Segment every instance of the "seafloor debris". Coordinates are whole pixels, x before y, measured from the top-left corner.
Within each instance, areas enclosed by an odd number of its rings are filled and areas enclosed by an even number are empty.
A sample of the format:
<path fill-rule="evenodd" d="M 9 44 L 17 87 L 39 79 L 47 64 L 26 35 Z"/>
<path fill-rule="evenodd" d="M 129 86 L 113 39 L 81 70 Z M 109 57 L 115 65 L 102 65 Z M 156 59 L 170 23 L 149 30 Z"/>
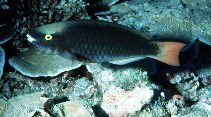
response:
<path fill-rule="evenodd" d="M 6 101 L 1 100 L 1 104 L 0 113 L 1 111 L 0 115 L 2 115 L 2 117 L 30 117 L 38 115 L 40 115 L 44 117 L 50 117 L 50 115 L 46 112 L 44 111 L 43 107 L 44 103 L 49 99 L 47 98 L 42 96 L 42 93 L 38 92 L 37 93 L 27 94 L 15 97 L 12 98 Z"/>
<path fill-rule="evenodd" d="M 76 19 L 89 19 L 90 17 L 86 12 L 85 8 L 86 4 L 83 0 L 62 0 L 59 2 L 56 0 L 41 1 L 37 0 L 31 0 L 33 1 L 29 2 L 28 11 L 29 15 L 27 18 L 27 22 L 31 22 L 27 25 L 29 25 L 29 27 L 35 27 L 49 23 L 61 21 L 65 21 L 73 18 Z"/>
<path fill-rule="evenodd" d="M 7 105 L 7 102 L 3 99 L 1 97 L 0 102 L 0 117 L 3 117 L 3 114 L 6 109 Z"/>
<path fill-rule="evenodd" d="M 210 76 L 211 71 L 211 67 L 207 67 L 202 69 L 201 69 L 197 71 L 197 76 L 199 77 L 199 81 L 201 81 L 201 82 L 204 86 L 208 86 L 211 85 L 211 74 Z"/>
<path fill-rule="evenodd" d="M 170 115 L 168 112 L 168 111 L 165 106 L 165 104 L 162 99 L 158 99 L 158 100 L 155 101 L 157 102 L 152 103 L 144 108 L 143 110 L 139 111 L 138 111 L 134 114 L 129 115 L 129 117 L 137 117 L 135 116 L 142 117 L 147 117 L 145 116 L 149 117 L 153 117 L 156 116 L 165 117 Z"/>
<path fill-rule="evenodd" d="M 48 100 L 50 100 L 50 99 L 45 97 L 45 94 L 44 94 L 40 92 L 36 92 L 36 93 L 21 95 L 22 96 L 17 96 L 5 101 L 6 100 L 0 99 L 0 116 L 3 117 L 32 117 L 36 116 L 49 117 L 55 116 L 60 117 L 89 117 L 93 116 L 92 111 L 91 109 L 87 109 L 80 101 L 72 101 L 56 102 L 59 104 L 52 105 L 48 104 Z M 52 113 L 51 111 L 47 111 L 47 108 L 52 108 Z"/>
<path fill-rule="evenodd" d="M 5 97 L 10 98 L 14 96 L 26 94 L 30 93 L 43 91 L 46 94 L 50 97 L 69 97 L 70 100 L 74 100 L 77 99 L 82 101 L 87 104 L 92 105 L 96 104 L 98 100 L 94 101 L 93 102 L 92 96 L 94 96 L 97 94 L 97 90 L 95 87 L 94 83 L 90 81 L 86 78 L 80 78 L 83 77 L 79 75 L 77 69 L 76 71 L 72 70 L 74 71 L 65 72 L 61 74 L 54 78 L 47 77 L 43 77 L 35 78 L 32 79 L 23 75 L 19 73 L 15 73 L 11 72 L 6 75 L 5 78 L 8 82 L 3 85 L 3 91 L 2 89 L 1 94 Z M 74 74 L 78 74 L 75 77 Z"/>
<path fill-rule="evenodd" d="M 143 68 L 137 67 L 123 67 L 113 65 L 105 64 L 99 64 L 93 63 L 87 65 L 87 69 L 93 74 L 94 79 L 93 79 L 102 94 L 103 100 L 102 98 L 101 108 L 107 113 L 111 116 L 121 116 L 130 114 L 141 109 L 144 105 L 150 101 L 153 95 L 153 88 L 159 88 L 148 82 L 147 72 L 142 69 Z"/>
<path fill-rule="evenodd" d="M 141 84 L 147 84 L 148 79 L 147 72 L 142 68 L 136 66 L 132 67 L 122 66 L 117 66 L 109 64 L 101 64 L 91 63 L 93 64 L 88 64 L 87 67 L 88 71 L 92 73 L 94 78 L 94 80 L 101 89 L 103 91 L 104 91 L 112 85 L 114 85 L 123 89 L 127 90 L 131 90 L 135 87 Z M 135 64 L 137 64 L 136 62 Z M 152 67 L 154 67 L 153 65 Z"/>
<path fill-rule="evenodd" d="M 200 73 L 197 77 L 193 72 L 188 71 L 184 71 L 173 75 L 174 76 L 170 76 L 170 82 L 176 86 L 179 91 L 180 92 L 181 92 L 184 97 L 189 99 L 193 101 L 197 101 L 201 99 L 202 98 L 207 99 L 210 95 L 206 94 L 206 91 L 203 89 L 207 89 L 205 88 L 201 88 L 205 86 L 209 87 L 210 77 L 210 73 L 207 77 L 206 72 L 206 71 L 203 72 L 203 76 L 200 72 L 202 69 L 198 71 Z M 209 93 L 209 91 L 207 90 L 208 91 L 207 93 Z M 203 94 L 204 92 L 205 94 Z"/>
<path fill-rule="evenodd" d="M 102 99 L 102 95 L 99 95 L 99 90 L 96 85 L 97 84 L 95 84 L 86 78 L 85 77 L 81 77 L 83 78 L 78 79 L 75 81 L 73 87 L 75 88 L 72 91 L 72 93 L 70 93 L 67 95 L 69 100 L 73 101 L 75 100 L 79 100 L 88 106 L 90 106 L 90 107 L 95 105 L 96 104 Z"/>
<path fill-rule="evenodd" d="M 206 103 L 199 102 L 194 105 L 190 107 L 182 108 L 180 111 L 180 113 L 175 115 L 176 116 L 180 116 L 195 117 L 199 117 L 197 116 L 202 117 L 210 117 L 211 113 L 211 105 Z"/>
<path fill-rule="evenodd" d="M 191 10 L 197 11 L 210 12 L 211 11 L 210 7 L 211 5 L 211 1 L 209 0 L 199 0 L 195 1 L 189 0 L 180 0 L 182 4 L 188 8 L 189 9 L 193 9 Z"/>
<path fill-rule="evenodd" d="M 105 92 L 103 96 L 103 100 L 101 105 L 102 109 L 106 112 L 111 116 L 118 116 L 118 117 L 126 115 L 129 113 L 133 113 L 136 111 L 141 110 L 141 109 L 145 104 L 149 102 L 153 95 L 153 91 L 147 87 L 136 87 L 131 91 L 126 91 L 122 89 L 119 87 L 112 86 L 106 91 Z"/>
<path fill-rule="evenodd" d="M 29 48 L 26 48 L 26 50 L 24 50 L 18 53 L 18 55 L 11 58 L 9 60 L 10 65 L 13 66 L 13 67 L 24 75 L 32 77 L 47 76 L 55 76 L 65 71 L 68 71 L 77 68 L 81 65 L 80 63 L 73 60 L 69 60 L 53 54 L 49 54 L 42 50 L 39 50 L 33 47 Z"/>
<path fill-rule="evenodd" d="M 189 107 L 186 106 L 183 99 L 175 99 L 175 98 L 168 100 L 170 101 L 165 101 L 165 96 L 164 94 L 162 98 L 162 96 L 157 100 L 153 103 L 151 103 L 144 108 L 143 110 L 139 111 L 138 111 L 134 114 L 129 115 L 129 117 L 146 117 L 163 116 L 161 117 L 172 116 L 179 117 L 181 116 L 194 117 L 198 116 L 203 117 L 209 117 L 211 110 L 210 105 L 207 101 L 211 99 L 206 100 L 205 102 L 201 101 Z M 208 97 L 210 98 L 210 94 Z M 203 98 L 202 100 L 204 100 Z"/>
<path fill-rule="evenodd" d="M 206 18 L 211 15 L 209 12 L 197 11 L 193 11 L 187 8 L 178 0 L 169 0 L 161 2 L 153 1 L 149 3 L 141 1 L 136 0 L 132 0 L 132 1 L 119 4 L 112 6 L 110 11 L 106 11 L 109 13 L 102 12 L 102 14 L 96 14 L 100 20 L 114 21 L 121 24 L 136 28 L 136 29 L 147 33 L 151 35 L 155 40 L 166 41 L 177 41 L 184 42 L 189 44 L 194 42 L 195 39 L 200 38 L 198 39 L 207 44 L 211 45 L 210 37 L 211 35 L 210 22 L 210 18 Z M 202 8 L 198 6 L 197 8 Z"/>
<path fill-rule="evenodd" d="M 91 117 L 95 115 L 91 114 L 92 113 L 93 113 L 91 109 L 88 110 L 80 101 L 67 101 L 65 102 L 64 102 L 57 104 L 53 107 L 54 112 L 53 113 L 58 116 L 61 117 Z"/>

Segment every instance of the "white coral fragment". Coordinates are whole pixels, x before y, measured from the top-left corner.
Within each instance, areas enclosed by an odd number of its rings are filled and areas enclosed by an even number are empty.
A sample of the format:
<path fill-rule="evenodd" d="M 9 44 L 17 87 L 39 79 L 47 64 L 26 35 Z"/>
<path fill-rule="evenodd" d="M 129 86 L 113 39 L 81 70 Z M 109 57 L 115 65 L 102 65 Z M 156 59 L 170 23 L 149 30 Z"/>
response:
<path fill-rule="evenodd" d="M 103 101 L 101 106 L 108 114 L 121 113 L 124 115 L 125 114 L 129 113 L 133 113 L 136 111 L 140 110 L 145 104 L 149 102 L 153 95 L 153 91 L 147 87 L 142 87 L 142 88 L 137 86 L 131 91 L 126 91 L 118 87 L 112 85 L 104 94 L 103 97 Z"/>
<path fill-rule="evenodd" d="M 30 94 L 27 94 L 15 97 L 12 98 L 7 101 L 6 106 L 2 107 L 4 108 L 3 110 L 5 111 L 0 111 L 0 112 L 4 112 L 2 114 L 3 117 L 32 117 L 36 112 L 40 113 L 43 117 L 50 117 L 50 115 L 44 111 L 43 107 L 44 103 L 48 100 L 48 98 L 42 97 L 42 93 L 38 92 Z"/>
<path fill-rule="evenodd" d="M 91 115 L 87 108 L 85 107 L 84 106 L 81 102 L 77 101 L 66 101 L 68 102 L 63 102 L 58 104 L 54 106 L 54 110 L 58 112 L 56 113 L 60 113 L 59 116 L 62 117 L 91 117 Z M 61 114 L 62 113 L 64 114 Z"/>

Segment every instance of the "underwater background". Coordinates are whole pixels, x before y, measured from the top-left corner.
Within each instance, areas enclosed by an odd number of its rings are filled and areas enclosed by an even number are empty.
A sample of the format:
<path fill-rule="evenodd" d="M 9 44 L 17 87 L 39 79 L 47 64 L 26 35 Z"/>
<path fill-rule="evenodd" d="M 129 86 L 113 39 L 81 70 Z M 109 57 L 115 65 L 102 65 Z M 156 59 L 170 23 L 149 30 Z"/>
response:
<path fill-rule="evenodd" d="M 0 117 L 102 117 L 167 117 L 171 116 L 176 117 L 211 117 L 211 13 L 211 1 L 207 0 L 105 0 L 4 0 L 0 0 L 0 94 Z M 90 63 L 85 65 L 78 61 L 67 59 L 55 54 L 51 54 L 35 47 L 28 41 L 26 36 L 31 29 L 47 24 L 64 21 L 71 21 L 73 20 L 100 20 L 120 24 L 139 31 L 151 36 L 157 41 L 168 41 L 181 42 L 186 44 L 188 47 L 181 51 L 179 56 L 180 62 L 180 67 L 171 66 L 150 58 L 124 65 L 115 65 L 107 63 Z"/>

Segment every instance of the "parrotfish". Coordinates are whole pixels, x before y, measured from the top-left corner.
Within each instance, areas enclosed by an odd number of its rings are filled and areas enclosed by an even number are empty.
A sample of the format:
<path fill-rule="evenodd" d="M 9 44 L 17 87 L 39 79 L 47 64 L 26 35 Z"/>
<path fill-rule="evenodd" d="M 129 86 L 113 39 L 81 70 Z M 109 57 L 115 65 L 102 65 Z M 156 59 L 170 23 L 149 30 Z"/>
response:
<path fill-rule="evenodd" d="M 179 61 L 178 57 L 180 50 L 186 45 L 179 42 L 162 42 L 150 41 L 149 37 L 143 33 L 139 31 L 118 24 L 101 21 L 89 20 L 84 21 L 73 21 L 59 22 L 45 25 L 32 29 L 27 35 L 29 41 L 38 47 L 40 47 L 50 53 L 54 53 L 60 55 L 65 58 L 72 59 L 76 59 L 83 62 L 108 62 L 113 64 L 122 65 L 143 59 L 149 57 L 158 60 L 167 64 L 175 66 L 179 66 Z"/>

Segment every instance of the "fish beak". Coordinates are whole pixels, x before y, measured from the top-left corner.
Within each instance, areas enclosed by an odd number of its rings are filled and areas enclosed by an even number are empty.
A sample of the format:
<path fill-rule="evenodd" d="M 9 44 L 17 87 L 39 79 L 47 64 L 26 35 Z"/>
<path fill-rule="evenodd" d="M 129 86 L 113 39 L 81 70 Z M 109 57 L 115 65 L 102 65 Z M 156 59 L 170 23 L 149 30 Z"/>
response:
<path fill-rule="evenodd" d="M 37 47 L 43 48 L 46 52 L 47 52 L 51 51 L 49 50 L 41 44 L 29 34 L 25 35 L 27 36 L 27 40 L 33 44 Z"/>
<path fill-rule="evenodd" d="M 29 41 L 31 42 L 36 41 L 35 39 L 28 34 L 26 35 L 28 40 Z"/>

